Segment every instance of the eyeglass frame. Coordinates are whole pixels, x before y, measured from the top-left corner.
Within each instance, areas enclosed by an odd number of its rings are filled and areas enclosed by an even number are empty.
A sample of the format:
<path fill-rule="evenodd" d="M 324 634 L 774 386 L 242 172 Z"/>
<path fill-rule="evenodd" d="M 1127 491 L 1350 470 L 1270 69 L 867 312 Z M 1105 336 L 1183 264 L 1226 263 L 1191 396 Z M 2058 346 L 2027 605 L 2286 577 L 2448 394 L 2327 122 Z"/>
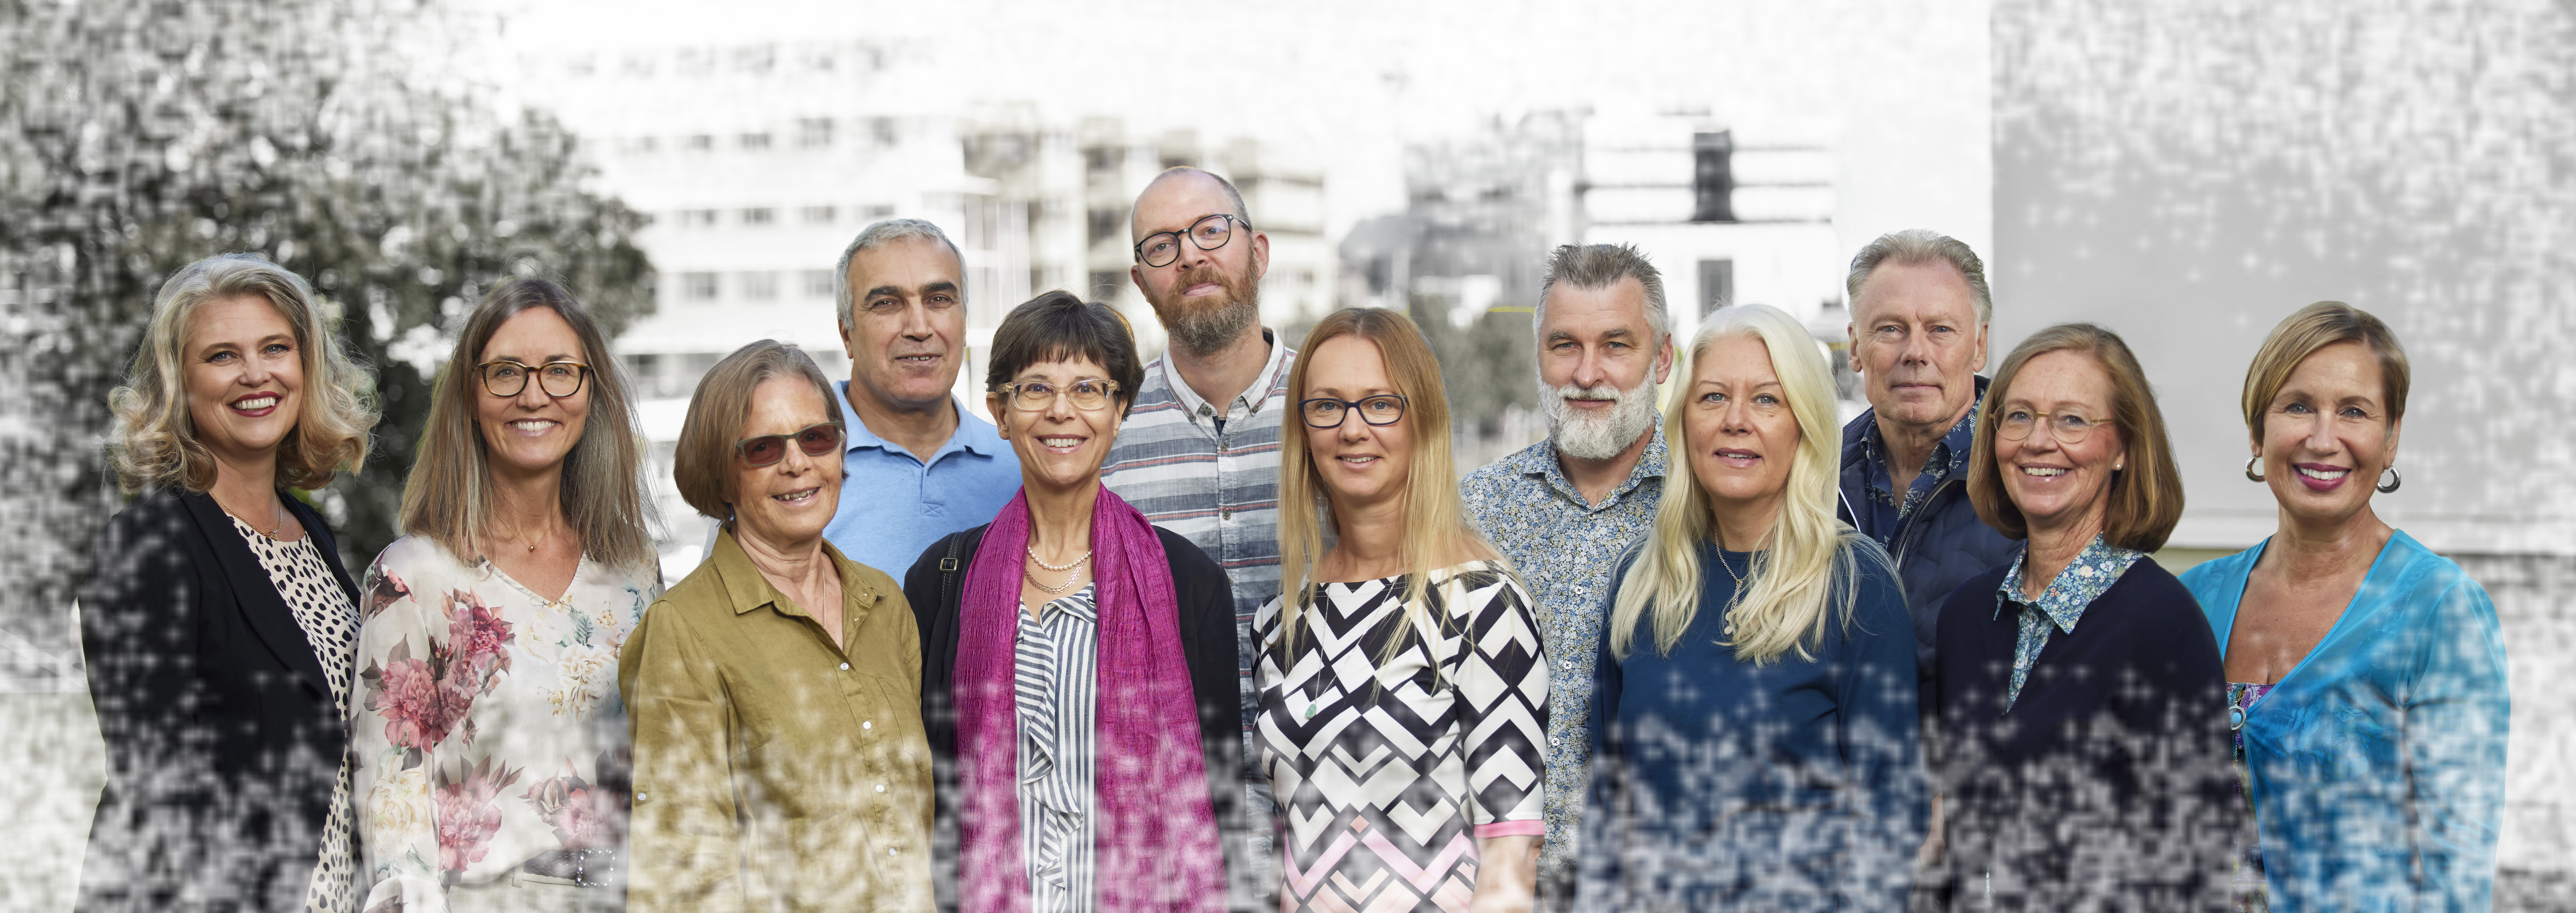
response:
<path fill-rule="evenodd" d="M 1203 251 L 1210 251 L 1222 249 L 1231 243 L 1232 233 L 1237 230 L 1254 230 L 1248 220 L 1232 213 L 1213 213 L 1196 218 L 1181 232 L 1164 231 L 1150 234 L 1139 240 L 1131 248 L 1137 262 L 1151 268 L 1163 268 L 1178 262 L 1179 252 L 1177 245 L 1172 259 L 1160 264 L 1151 263 L 1144 254 L 1145 243 L 1163 235 L 1171 234 L 1187 238 L 1191 245 Z M 1196 238 L 1196 228 L 1211 219 L 1225 219 L 1229 225 L 1227 240 L 1213 247 L 1201 245 Z"/>
<path fill-rule="evenodd" d="M 1296 405 L 1301 419 L 1310 429 L 1327 430 L 1339 428 L 1346 424 L 1349 415 L 1359 414 L 1364 424 L 1373 427 L 1386 427 L 1401 421 L 1409 410 L 1409 397 L 1402 394 L 1378 394 L 1355 400 L 1343 400 L 1331 397 L 1318 397 L 1299 400 Z M 1373 422 L 1356 407 L 1367 401 L 1390 398 L 1397 401 L 1399 407 L 1395 416 L 1385 423 Z M 1328 425 L 1319 425 L 1306 415 L 1309 405 L 1317 402 L 1333 402 L 1349 408 L 1340 420 Z"/>
<path fill-rule="evenodd" d="M 1069 384 L 1060 384 L 1050 381 L 1039 380 L 1017 381 L 994 386 L 989 392 L 1001 395 L 1006 403 L 1019 412 L 1042 413 L 1052 408 L 1059 401 L 1070 401 L 1076 409 L 1086 411 L 1106 408 L 1116 402 L 1120 386 L 1116 381 L 1096 378 L 1081 378 Z M 1019 401 L 1019 390 L 1030 384 L 1041 384 L 1057 387 L 1056 392 L 1045 405 L 1034 407 L 1023 406 Z M 1095 406 L 1083 406 L 1077 401 L 1072 401 L 1072 386 L 1085 383 L 1096 383 L 1106 387 L 1102 402 Z"/>
<path fill-rule="evenodd" d="M 749 468 L 765 468 L 785 461 L 787 455 L 783 449 L 778 460 L 762 463 L 752 463 L 746 451 L 751 443 L 774 438 L 782 439 L 782 443 L 795 450 L 804 451 L 803 446 L 794 442 L 806 433 L 820 427 L 832 427 L 839 435 L 840 439 L 835 443 L 835 447 L 845 445 L 848 440 L 845 421 L 833 420 L 805 426 L 789 433 L 755 436 L 738 440 L 734 444 L 736 454 Z M 808 452 L 807 457 L 819 458 L 824 455 Z"/>
<path fill-rule="evenodd" d="M 578 369 L 575 387 L 571 392 L 557 394 L 546 388 L 542 381 L 537 382 L 539 389 L 551 398 L 559 399 L 580 395 L 587 377 L 596 370 L 586 363 L 567 359 L 554 360 L 537 365 L 531 365 L 511 359 L 496 359 L 475 365 L 475 370 L 487 393 L 499 398 L 513 398 L 524 395 L 528 381 L 524 377 L 518 390 L 504 394 L 494 389 L 487 369 L 495 365 L 513 365 L 533 375 L 537 370 L 557 365 L 572 365 Z"/>
<path fill-rule="evenodd" d="M 2051 439 L 2062 445 L 2078 444 L 2089 437 L 2096 427 L 2115 426 L 2119 424 L 2115 419 L 2092 419 L 2078 414 L 2054 412 L 2034 413 L 2032 423 L 2033 430 L 2045 426 Z M 2062 415 L 2066 415 L 2085 420 L 2088 424 L 2082 433 L 2071 439 L 2060 435 L 2055 420 Z M 1995 433 L 1998 439 L 2018 442 L 2028 440 L 2032 435 L 2027 431 L 2017 437 L 2009 436 L 2006 430 L 2010 423 L 2006 413 L 2014 410 L 2007 408 L 1998 410 L 1995 419 Z"/>

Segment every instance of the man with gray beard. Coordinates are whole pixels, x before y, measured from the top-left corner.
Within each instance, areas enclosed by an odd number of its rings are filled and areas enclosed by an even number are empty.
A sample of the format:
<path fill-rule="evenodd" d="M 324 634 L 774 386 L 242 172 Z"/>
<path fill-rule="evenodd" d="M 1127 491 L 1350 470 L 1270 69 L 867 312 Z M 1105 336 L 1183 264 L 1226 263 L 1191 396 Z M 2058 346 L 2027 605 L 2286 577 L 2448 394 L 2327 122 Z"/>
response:
<path fill-rule="evenodd" d="M 1660 274 L 1638 250 L 1626 245 L 1562 245 L 1551 258 L 1534 315 L 1541 400 L 1551 428 L 1547 439 L 1468 475 L 1460 484 L 1470 518 L 1515 567 L 1534 598 L 1550 675 L 1544 841 L 1539 865 L 1540 908 L 1564 910 L 1571 899 L 1579 822 L 1589 778 L 1590 711 L 1596 650 L 1608 613 L 1609 577 L 1621 554 L 1647 534 L 1661 497 L 1668 456 L 1654 394 L 1672 371 L 1674 351 Z"/>

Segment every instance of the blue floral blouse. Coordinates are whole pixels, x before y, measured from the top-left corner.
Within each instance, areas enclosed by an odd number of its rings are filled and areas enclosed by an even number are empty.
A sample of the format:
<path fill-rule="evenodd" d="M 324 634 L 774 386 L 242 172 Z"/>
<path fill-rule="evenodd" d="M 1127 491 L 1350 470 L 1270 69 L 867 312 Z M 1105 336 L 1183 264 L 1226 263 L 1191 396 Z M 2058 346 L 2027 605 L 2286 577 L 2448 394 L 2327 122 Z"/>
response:
<path fill-rule="evenodd" d="M 2005 706 L 2008 711 L 2020 693 L 2029 673 L 2054 630 L 2061 629 L 2071 634 L 2088 606 L 2115 583 L 2130 566 L 2145 556 L 2144 552 L 2110 544 L 2099 534 L 2059 573 L 2036 603 L 2023 600 L 2023 569 L 2028 556 L 2026 547 L 2014 560 L 1998 588 L 1995 618 L 2000 616 L 2007 602 L 2020 607 L 2018 635 Z"/>

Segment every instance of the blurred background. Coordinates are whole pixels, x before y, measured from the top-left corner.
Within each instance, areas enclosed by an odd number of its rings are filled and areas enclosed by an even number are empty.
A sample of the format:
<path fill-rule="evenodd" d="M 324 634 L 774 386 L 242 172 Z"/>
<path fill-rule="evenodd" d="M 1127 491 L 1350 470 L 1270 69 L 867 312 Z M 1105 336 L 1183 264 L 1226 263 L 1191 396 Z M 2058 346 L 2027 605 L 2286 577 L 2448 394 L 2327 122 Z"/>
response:
<path fill-rule="evenodd" d="M 2254 544 L 2274 526 L 2269 496 L 2238 474 L 2247 445 L 2234 403 L 2253 350 L 2274 321 L 2314 299 L 2346 300 L 2390 321 L 2415 361 L 2400 492 L 2374 502 L 2389 521 L 2465 565 L 2495 597 L 2511 650 L 2514 717 L 2499 910 L 2576 910 L 2576 399 L 2576 2 L 1969 0 L 1180 3 L 1103 0 L 920 3 L 628 0 L 0 0 L 0 768 L 0 800 L 31 838 L 0 859 L 0 910 L 66 910 L 100 776 L 70 599 L 96 527 L 124 502 L 102 465 L 106 391 L 121 379 L 162 276 L 213 252 L 256 250 L 311 279 L 376 375 L 385 417 L 367 471 L 312 494 L 357 564 L 386 543 L 434 372 L 479 291 L 513 272 L 557 274 L 603 316 L 642 395 L 645 430 L 656 443 L 666 578 L 694 567 L 706 529 L 669 488 L 667 457 L 695 380 L 724 353 L 760 337 L 794 341 L 845 376 L 832 314 L 831 261 L 862 226 L 887 217 L 931 219 L 965 249 L 970 344 L 981 347 L 1010 306 L 1056 287 L 1120 306 L 1159 352 L 1159 328 L 1128 278 L 1128 205 L 1156 171 L 1184 163 L 1230 177 L 1272 245 L 1263 320 L 1294 338 L 1331 309 L 1368 304 L 1408 311 L 1442 355 L 1465 470 L 1540 439 L 1529 314 L 1546 252 L 1564 242 L 1632 242 L 1662 269 L 1680 335 L 1717 307 L 1769 303 L 1802 318 L 1826 347 L 1844 343 L 1843 265 L 1883 231 L 1928 226 L 1985 254 L 1995 294 L 1994 353 L 2060 320 L 2098 320 L 2128 337 L 2154 380 L 2187 474 L 2189 514 L 2161 559 L 2175 569 Z"/>

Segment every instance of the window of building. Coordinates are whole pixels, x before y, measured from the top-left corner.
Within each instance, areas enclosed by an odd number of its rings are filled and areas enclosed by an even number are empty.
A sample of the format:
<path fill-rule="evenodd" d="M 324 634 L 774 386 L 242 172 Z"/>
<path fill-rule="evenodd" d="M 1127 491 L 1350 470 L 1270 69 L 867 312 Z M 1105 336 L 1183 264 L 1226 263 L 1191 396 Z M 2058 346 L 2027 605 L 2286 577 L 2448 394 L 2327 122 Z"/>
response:
<path fill-rule="evenodd" d="M 884 117 L 871 118 L 870 125 L 871 139 L 874 144 L 880 146 L 895 146 L 899 140 L 897 126 L 894 118 Z"/>
<path fill-rule="evenodd" d="M 896 212 L 896 207 L 891 204 L 873 204 L 865 208 L 865 217 L 870 220 L 880 220 L 892 218 Z"/>
<path fill-rule="evenodd" d="M 712 151 L 714 139 L 711 134 L 694 134 L 683 138 L 683 148 L 690 151 Z"/>
<path fill-rule="evenodd" d="M 827 118 L 805 118 L 798 122 L 798 145 L 803 148 L 818 148 L 831 146 L 834 127 L 833 121 Z"/>
<path fill-rule="evenodd" d="M 1089 273 L 1089 280 L 1086 299 L 1096 301 L 1111 301 L 1117 297 L 1127 276 L 1116 271 L 1094 271 Z"/>
<path fill-rule="evenodd" d="M 1107 171 L 1117 168 L 1123 160 L 1123 150 L 1113 146 L 1097 146 L 1085 150 L 1086 165 L 1088 170 L 1096 172 Z"/>
<path fill-rule="evenodd" d="M 802 270 L 804 296 L 808 298 L 830 298 L 834 296 L 834 277 L 831 270 Z"/>
<path fill-rule="evenodd" d="M 680 274 L 681 286 L 684 298 L 693 301 L 714 301 L 719 295 L 718 276 L 713 272 L 685 272 Z"/>
<path fill-rule="evenodd" d="M 1731 171 L 1731 155 L 1733 148 L 1730 131 L 1695 134 L 1693 142 L 1694 164 L 1693 180 L 1694 202 L 1693 222 L 1737 222 L 1731 206 L 1731 195 L 1735 185 Z"/>
<path fill-rule="evenodd" d="M 1718 309 L 1732 305 L 1735 300 L 1733 284 L 1733 264 L 1731 259 L 1703 259 L 1696 262 L 1699 285 L 1700 314 L 1704 317 Z"/>
<path fill-rule="evenodd" d="M 803 207 L 801 211 L 802 218 L 807 224 L 828 225 L 836 219 L 837 211 L 835 206 L 811 206 Z"/>
<path fill-rule="evenodd" d="M 747 151 L 768 150 L 771 146 L 771 134 L 764 132 L 752 132 L 741 134 L 738 138 L 738 147 Z"/>
<path fill-rule="evenodd" d="M 678 211 L 678 221 L 681 226 L 693 228 L 706 228 L 714 226 L 717 220 L 717 211 L 712 209 L 688 209 Z"/>
<path fill-rule="evenodd" d="M 752 301 L 775 301 L 779 296 L 779 274 L 771 271 L 743 272 L 740 277 L 742 298 Z"/>
<path fill-rule="evenodd" d="M 739 216 L 741 223 L 747 226 L 764 226 L 772 224 L 775 219 L 775 210 L 768 207 L 752 207 L 740 210 Z"/>
<path fill-rule="evenodd" d="M 1114 208 L 1093 208 L 1087 212 L 1088 243 L 1096 244 L 1105 239 L 1116 237 L 1120 234 L 1119 224 L 1124 213 Z"/>

